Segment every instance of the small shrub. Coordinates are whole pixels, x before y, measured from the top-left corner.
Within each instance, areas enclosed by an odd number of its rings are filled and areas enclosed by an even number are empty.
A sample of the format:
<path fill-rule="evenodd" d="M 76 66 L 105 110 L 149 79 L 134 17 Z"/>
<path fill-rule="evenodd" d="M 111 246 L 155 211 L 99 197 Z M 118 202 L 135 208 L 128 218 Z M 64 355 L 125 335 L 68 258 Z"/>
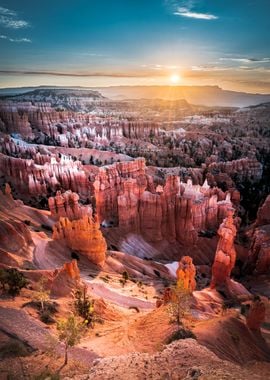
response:
<path fill-rule="evenodd" d="M 21 289 L 27 286 L 27 281 L 23 274 L 20 272 L 15 268 L 9 268 L 7 269 L 0 269 L 0 283 L 3 291 L 8 293 L 9 294 L 14 297 L 15 296 L 20 294 Z"/>
<path fill-rule="evenodd" d="M 40 315 L 40 319 L 43 323 L 48 324 L 54 323 L 55 321 L 52 317 L 50 311 L 46 309 L 42 310 L 41 310 L 40 314 L 38 315 Z"/>
<path fill-rule="evenodd" d="M 89 299 L 88 295 L 87 294 L 87 287 L 83 287 L 83 289 L 80 288 L 75 291 L 75 299 L 74 306 L 77 314 L 84 319 L 84 321 L 88 327 L 89 326 L 94 327 L 94 323 L 97 321 L 96 316 L 96 314 L 94 308 L 94 300 Z"/>
<path fill-rule="evenodd" d="M 73 347 L 80 342 L 81 339 L 85 331 L 86 324 L 85 323 L 81 323 L 78 319 L 76 319 L 74 315 L 70 315 L 67 319 L 63 319 L 58 321 L 57 323 L 58 337 L 60 341 L 64 343 L 65 351 L 65 359 L 63 365 L 64 366 L 67 364 L 68 360 L 68 351 L 69 347 Z"/>
<path fill-rule="evenodd" d="M 188 314 L 189 314 L 191 306 L 191 294 L 189 290 L 185 289 L 184 285 L 182 281 L 178 281 L 176 286 L 171 288 L 171 294 L 172 294 L 168 310 L 173 319 L 177 324 L 179 328 L 182 323 L 182 319 Z"/>
<path fill-rule="evenodd" d="M 177 340 L 184 339 L 192 338 L 193 339 L 197 339 L 195 334 L 190 330 L 188 329 L 181 328 L 176 331 L 168 338 L 166 343 L 169 344 Z"/>

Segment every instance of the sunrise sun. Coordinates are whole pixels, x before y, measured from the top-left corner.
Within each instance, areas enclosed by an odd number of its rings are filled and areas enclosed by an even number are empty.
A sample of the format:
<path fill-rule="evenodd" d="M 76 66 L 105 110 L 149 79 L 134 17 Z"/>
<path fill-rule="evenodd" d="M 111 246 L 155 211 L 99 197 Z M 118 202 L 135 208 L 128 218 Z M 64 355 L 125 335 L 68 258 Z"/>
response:
<path fill-rule="evenodd" d="M 172 85 L 173 84 L 179 84 L 177 83 L 181 82 L 181 76 L 178 74 L 172 74 L 169 79 Z"/>

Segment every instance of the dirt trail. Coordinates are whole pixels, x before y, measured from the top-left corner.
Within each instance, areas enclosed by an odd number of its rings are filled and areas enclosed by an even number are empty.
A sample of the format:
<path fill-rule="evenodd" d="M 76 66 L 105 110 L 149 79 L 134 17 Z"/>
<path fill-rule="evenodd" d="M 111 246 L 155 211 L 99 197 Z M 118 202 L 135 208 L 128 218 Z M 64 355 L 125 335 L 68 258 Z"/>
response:
<path fill-rule="evenodd" d="M 89 272 L 98 274 L 98 271 L 93 271 L 88 261 L 82 258 L 79 263 L 80 270 L 82 279 L 86 282 L 90 290 L 93 294 L 117 305 L 124 308 L 135 307 L 145 310 L 150 310 L 155 307 L 155 303 L 130 296 L 123 295 L 118 291 L 111 290 L 110 288 L 100 283 L 95 283 L 95 279 L 89 280 Z M 71 260 L 69 250 L 59 244 L 54 247 L 53 251 L 49 240 L 36 235 L 33 238 L 36 246 L 34 252 L 34 263 L 38 269 L 54 269 L 63 265 L 67 261 Z M 54 246 L 55 242 L 53 242 Z"/>

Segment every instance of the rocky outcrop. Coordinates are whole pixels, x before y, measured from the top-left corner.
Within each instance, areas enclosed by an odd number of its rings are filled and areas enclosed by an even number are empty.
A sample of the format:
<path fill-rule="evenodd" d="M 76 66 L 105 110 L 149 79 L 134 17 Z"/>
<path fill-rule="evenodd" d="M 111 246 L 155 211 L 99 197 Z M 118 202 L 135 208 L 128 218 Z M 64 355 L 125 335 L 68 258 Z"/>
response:
<path fill-rule="evenodd" d="M 234 239 L 236 235 L 236 228 L 234 224 L 233 213 L 234 215 L 234 209 L 228 209 L 228 215 L 220 226 L 218 230 L 219 240 L 214 261 L 212 268 L 212 274 L 211 287 L 213 288 L 218 285 L 223 285 L 230 277 L 231 272 L 234 267 L 236 259 L 236 253 L 234 245 Z"/>
<path fill-rule="evenodd" d="M 112 222 L 117 225 L 118 223 L 118 208 L 117 199 L 124 189 L 124 183 L 129 178 L 134 179 L 136 182 L 133 188 L 134 191 L 141 193 L 146 189 L 147 183 L 147 178 L 145 172 L 145 159 L 137 159 L 130 162 L 121 162 L 100 168 L 93 184 L 96 203 L 96 210 L 101 222 L 105 224 L 108 222 Z"/>
<path fill-rule="evenodd" d="M 247 181 L 253 183 L 260 181 L 262 177 L 263 173 L 263 165 L 258 161 L 254 158 L 242 158 L 242 159 L 224 162 L 214 162 L 210 164 L 207 168 L 207 178 L 210 184 L 219 186 L 226 183 L 227 190 L 228 189 L 234 186 L 234 182 L 239 184 Z"/>
<path fill-rule="evenodd" d="M 258 211 L 256 220 L 255 225 L 257 226 L 261 226 L 270 224 L 270 195 L 268 195 L 268 196 L 263 204 L 259 209 Z"/>
<path fill-rule="evenodd" d="M 92 262 L 97 265 L 102 266 L 105 261 L 106 252 L 107 248 L 106 242 L 100 230 L 98 219 L 87 216 L 84 216 L 83 218 L 76 220 L 71 221 L 67 218 L 63 217 L 60 217 L 59 221 L 54 225 L 53 230 L 53 239 L 60 239 L 64 240 L 67 245 L 70 249 L 82 254 L 88 258 Z"/>
<path fill-rule="evenodd" d="M 75 161 L 63 155 L 58 163 L 54 158 L 42 165 L 35 164 L 32 159 L 24 159 L 6 156 L 0 153 L 0 174 L 4 176 L 5 178 L 22 197 L 26 199 L 30 197 L 46 196 L 49 192 L 58 190 L 60 188 L 67 190 L 71 190 L 79 194 L 82 199 L 87 199 L 89 196 L 89 181 L 83 168 L 82 165 L 79 161 Z"/>
<path fill-rule="evenodd" d="M 250 248 L 248 259 L 245 266 L 245 270 L 250 273 L 262 274 L 266 274 L 270 273 L 270 194 L 263 204 L 259 209 L 257 215 L 256 221 L 253 227 L 249 233 L 251 239 L 251 243 Z"/>
<path fill-rule="evenodd" d="M 259 298 L 261 297 L 255 297 L 254 301 L 251 303 L 246 319 L 247 326 L 252 330 L 260 330 L 261 326 L 261 324 L 265 321 L 266 309 L 264 302 Z"/>
<path fill-rule="evenodd" d="M 252 238 L 252 242 L 248 259 L 247 264 L 247 268 L 252 271 L 253 271 L 257 274 L 265 274 L 270 273 L 270 224 L 256 228 L 253 234 Z"/>
<path fill-rule="evenodd" d="M 90 205 L 86 206 L 82 206 L 79 202 L 79 196 L 76 192 L 68 191 L 62 193 L 58 190 L 55 197 L 49 197 L 48 202 L 49 208 L 54 219 L 58 220 L 61 217 L 66 217 L 70 220 L 81 219 L 84 215 L 91 217 L 92 215 L 92 208 Z"/>
<path fill-rule="evenodd" d="M 33 244 L 31 234 L 28 228 L 24 223 L 10 218 L 11 219 L 0 220 L 0 262 L 7 265 L 18 266 L 22 265 L 25 260 L 30 261 L 32 258 L 31 247 Z"/>
<path fill-rule="evenodd" d="M 80 272 L 77 264 L 77 260 L 72 260 L 72 261 L 64 264 L 63 267 L 54 271 L 51 286 L 50 285 L 51 292 L 52 297 L 62 297 L 69 296 L 73 290 L 79 286 L 81 281 L 80 276 Z"/>
<path fill-rule="evenodd" d="M 195 278 L 196 274 L 196 268 L 191 257 L 187 256 L 183 256 L 180 261 L 179 264 L 178 268 L 176 272 L 177 278 L 177 282 L 187 290 L 191 292 L 193 292 L 196 288 L 196 282 Z"/>
<path fill-rule="evenodd" d="M 186 183 L 181 183 L 178 176 L 172 175 L 167 177 L 164 186 L 158 185 L 154 191 L 144 190 L 132 179 L 125 183 L 123 194 L 118 196 L 117 200 L 118 204 L 118 211 L 119 227 L 125 232 L 136 232 L 141 234 L 149 241 L 159 241 L 165 239 L 171 242 L 178 241 L 182 243 L 192 245 L 196 243 L 198 236 L 198 231 L 205 230 L 215 230 L 221 221 L 226 217 L 228 207 L 231 206 L 230 193 L 224 200 L 225 194 L 216 188 L 211 189 L 205 181 L 203 186 L 197 185 L 193 185 L 190 180 Z"/>

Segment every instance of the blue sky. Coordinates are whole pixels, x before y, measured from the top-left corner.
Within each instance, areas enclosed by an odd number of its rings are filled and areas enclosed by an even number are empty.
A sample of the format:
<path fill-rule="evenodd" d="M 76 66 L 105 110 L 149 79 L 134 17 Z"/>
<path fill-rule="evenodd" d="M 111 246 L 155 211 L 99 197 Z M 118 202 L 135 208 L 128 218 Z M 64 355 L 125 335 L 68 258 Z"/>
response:
<path fill-rule="evenodd" d="M 48 84 L 97 86 L 125 84 L 169 84 L 171 75 L 179 75 L 179 84 L 216 84 L 227 89 L 244 90 L 255 92 L 270 92 L 270 23 L 269 19 L 270 7 L 270 0 L 99 0 L 48 0 L 44 1 L 16 0 L 0 0 L 0 87 Z"/>

